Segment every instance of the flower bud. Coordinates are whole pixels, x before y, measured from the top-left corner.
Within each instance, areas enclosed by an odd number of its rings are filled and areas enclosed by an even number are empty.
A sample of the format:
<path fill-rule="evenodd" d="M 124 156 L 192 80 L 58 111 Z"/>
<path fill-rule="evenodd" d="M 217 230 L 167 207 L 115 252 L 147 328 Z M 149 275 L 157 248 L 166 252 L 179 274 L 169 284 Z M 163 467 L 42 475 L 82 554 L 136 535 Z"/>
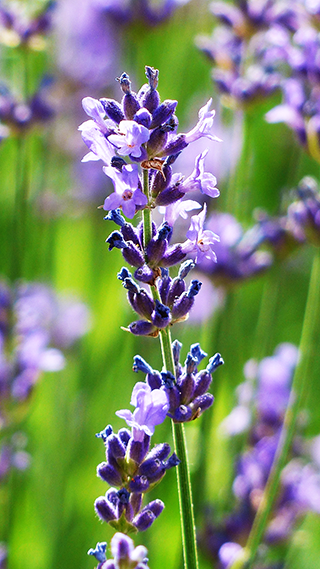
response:
<path fill-rule="evenodd" d="M 114 100 L 112 99 L 105 98 L 101 98 L 100 101 L 108 117 L 112 120 L 118 124 L 123 120 L 125 119 L 125 117 L 120 104 Z"/>

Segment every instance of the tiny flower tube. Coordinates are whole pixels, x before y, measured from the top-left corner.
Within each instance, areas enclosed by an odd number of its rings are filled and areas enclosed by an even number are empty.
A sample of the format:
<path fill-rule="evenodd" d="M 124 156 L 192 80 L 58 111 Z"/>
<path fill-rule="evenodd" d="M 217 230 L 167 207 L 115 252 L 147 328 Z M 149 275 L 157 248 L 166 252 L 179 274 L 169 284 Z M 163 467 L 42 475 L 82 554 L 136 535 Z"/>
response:
<path fill-rule="evenodd" d="M 152 320 L 152 322 L 156 327 L 161 329 L 167 327 L 171 321 L 171 317 L 170 308 L 164 305 L 158 300 L 156 300 L 155 303 L 155 309 L 151 316 Z"/>
<path fill-rule="evenodd" d="M 125 116 L 127 120 L 132 120 L 135 114 L 140 108 L 140 104 L 137 97 L 135 93 L 131 91 L 131 82 L 127 73 L 123 73 L 118 79 L 121 88 L 124 94 L 122 101 L 122 107 L 124 111 Z"/>
<path fill-rule="evenodd" d="M 184 292 L 178 299 L 174 301 L 172 308 L 172 318 L 174 321 L 185 317 L 190 311 L 194 303 L 194 298 L 200 290 L 201 286 L 201 282 L 197 280 L 193 280 L 187 292 Z"/>
<path fill-rule="evenodd" d="M 126 241 L 126 246 L 122 248 L 122 254 L 126 262 L 130 265 L 139 268 L 143 266 L 144 264 L 144 260 L 143 256 L 141 252 L 138 248 L 132 241 L 128 241 L 127 243 Z"/>
<path fill-rule="evenodd" d="M 97 560 L 98 562 L 102 563 L 107 560 L 106 559 L 106 551 L 107 543 L 105 542 L 98 542 L 96 545 L 95 549 L 91 548 L 88 550 L 87 554 L 90 555 L 94 556 Z"/>

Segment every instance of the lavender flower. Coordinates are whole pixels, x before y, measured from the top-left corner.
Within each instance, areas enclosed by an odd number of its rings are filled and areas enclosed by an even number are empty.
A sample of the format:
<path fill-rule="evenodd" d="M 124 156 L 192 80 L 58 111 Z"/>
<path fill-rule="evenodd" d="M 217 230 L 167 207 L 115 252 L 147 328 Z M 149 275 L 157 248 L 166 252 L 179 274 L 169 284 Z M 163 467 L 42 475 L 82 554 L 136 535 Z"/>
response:
<path fill-rule="evenodd" d="M 106 560 L 106 548 L 107 544 L 105 542 L 97 543 L 96 548 L 88 550 L 88 555 L 94 556 L 99 562 L 98 569 L 149 569 L 147 565 L 148 561 L 146 557 L 147 553 L 147 549 L 143 546 L 137 546 L 135 549 L 132 539 L 122 533 L 117 532 L 111 540 L 111 552 L 113 556 L 113 559 Z"/>

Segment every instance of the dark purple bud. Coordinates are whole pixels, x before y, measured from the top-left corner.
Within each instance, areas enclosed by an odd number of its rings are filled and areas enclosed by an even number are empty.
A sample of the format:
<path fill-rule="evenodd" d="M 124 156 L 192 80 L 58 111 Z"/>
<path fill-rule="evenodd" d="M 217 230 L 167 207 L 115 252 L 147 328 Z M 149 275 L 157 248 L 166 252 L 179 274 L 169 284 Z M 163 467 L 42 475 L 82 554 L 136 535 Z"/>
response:
<path fill-rule="evenodd" d="M 133 120 L 134 116 L 140 108 L 140 104 L 137 97 L 135 93 L 131 91 L 131 83 L 129 77 L 125 72 L 117 79 L 119 82 L 122 90 L 124 94 L 122 101 L 122 107 L 124 111 L 125 117 L 128 120 Z"/>
<path fill-rule="evenodd" d="M 171 319 L 170 309 L 169 307 L 164 305 L 158 300 L 156 300 L 155 303 L 155 309 L 152 315 L 152 321 L 154 325 L 158 328 L 165 328 L 170 323 Z"/>
<path fill-rule="evenodd" d="M 131 438 L 131 434 L 129 430 L 127 428 L 123 428 L 119 430 L 118 435 L 119 438 L 125 447 L 127 447 L 128 443 Z"/>
<path fill-rule="evenodd" d="M 141 475 L 147 477 L 148 479 L 158 472 L 162 465 L 161 461 L 159 459 L 147 458 L 146 459 L 140 466 L 139 469 L 139 475 Z"/>
<path fill-rule="evenodd" d="M 142 510 L 133 520 L 132 522 L 134 526 L 139 530 L 137 531 L 144 531 L 148 529 L 152 524 L 155 520 L 156 518 L 153 513 L 149 510 L 145 511 L 146 510 Z"/>
<path fill-rule="evenodd" d="M 171 181 L 172 175 L 172 168 L 164 163 L 161 170 L 157 171 L 154 176 L 151 185 L 151 193 L 152 197 L 156 197 L 161 192 L 165 190 L 169 185 Z"/>
<path fill-rule="evenodd" d="M 167 470 L 180 464 L 181 461 L 180 460 L 174 452 L 169 459 L 165 462 L 163 463 L 166 469 Z"/>
<path fill-rule="evenodd" d="M 173 356 L 175 365 L 176 367 L 179 363 L 180 354 L 182 346 L 182 343 L 177 340 L 175 340 L 172 342 L 172 346 Z"/>
<path fill-rule="evenodd" d="M 109 488 L 105 495 L 106 500 L 112 504 L 115 508 L 117 505 L 119 500 L 118 499 L 117 490 L 114 488 Z"/>
<path fill-rule="evenodd" d="M 168 245 L 168 241 L 172 233 L 172 229 L 167 222 L 164 222 L 159 228 L 157 235 L 150 240 L 147 246 L 146 251 L 148 257 L 148 261 L 150 265 L 157 266 L 160 262 L 162 258 L 166 251 Z"/>
<path fill-rule="evenodd" d="M 193 375 L 188 374 L 183 377 L 183 378 L 180 383 L 179 388 L 181 396 L 180 400 L 182 404 L 188 405 L 192 399 L 194 392 L 195 385 L 195 381 Z"/>
<path fill-rule="evenodd" d="M 181 296 L 181 294 L 185 292 L 185 281 L 178 277 L 176 277 L 172 282 L 169 289 L 167 299 L 167 304 L 171 307 L 176 299 Z"/>
<path fill-rule="evenodd" d="M 128 504 L 129 502 L 130 494 L 125 488 L 121 488 L 117 493 L 119 500 L 122 504 Z"/>
<path fill-rule="evenodd" d="M 192 280 L 188 290 L 187 295 L 190 298 L 192 298 L 198 294 L 201 288 L 202 284 L 200 281 L 195 279 L 196 280 Z"/>
<path fill-rule="evenodd" d="M 126 241 L 126 246 L 122 248 L 122 253 L 124 258 L 131 266 L 140 267 L 144 264 L 144 258 L 141 252 L 137 246 L 131 241 L 127 242 Z"/>
<path fill-rule="evenodd" d="M 206 393 L 212 381 L 212 378 L 210 373 L 206 370 L 202 370 L 196 377 L 196 384 L 194 393 L 194 397 L 197 397 Z"/>
<path fill-rule="evenodd" d="M 138 294 L 140 291 L 140 289 L 133 279 L 131 277 L 129 278 L 124 278 L 122 283 L 125 289 L 134 294 Z"/>
<path fill-rule="evenodd" d="M 159 155 L 159 157 L 161 157 L 173 155 L 179 153 L 185 148 L 189 145 L 188 144 L 185 139 L 185 134 L 180 134 L 175 137 L 175 138 L 170 140 L 170 141 L 162 151 Z"/>
<path fill-rule="evenodd" d="M 108 436 L 110 436 L 113 432 L 112 426 L 111 425 L 107 425 L 104 430 L 101 431 L 95 435 L 98 438 L 102 438 L 104 443 L 105 442 L 106 442 Z"/>
<path fill-rule="evenodd" d="M 142 511 L 144 510 L 148 510 L 152 512 L 156 518 L 161 514 L 164 508 L 164 504 L 161 500 L 157 499 L 149 503 Z"/>
<path fill-rule="evenodd" d="M 190 352 L 193 358 L 197 361 L 197 365 L 206 357 L 207 357 L 208 354 L 202 350 L 199 343 L 194 343 L 196 344 L 192 344 L 190 348 Z"/>
<path fill-rule="evenodd" d="M 161 388 L 162 383 L 161 376 L 159 372 L 154 370 L 152 373 L 148 373 L 146 379 L 147 384 L 150 386 L 152 390 Z"/>
<path fill-rule="evenodd" d="M 211 393 L 206 393 L 194 399 L 192 403 L 193 415 L 194 415 L 196 411 L 200 410 L 201 414 L 212 405 L 214 401 L 214 397 Z"/>
<path fill-rule="evenodd" d="M 191 270 L 195 267 L 195 263 L 191 260 L 187 260 L 181 264 L 178 274 L 178 277 L 181 279 L 185 279 Z"/>
<path fill-rule="evenodd" d="M 126 267 L 122 267 L 121 271 L 117 274 L 117 278 L 122 281 L 124 281 L 128 278 L 129 279 L 131 278 L 131 274 L 127 268 Z"/>
<path fill-rule="evenodd" d="M 224 364 L 224 361 L 220 353 L 216 353 L 215 355 L 211 357 L 207 366 L 207 371 L 212 374 L 219 366 Z"/>
<path fill-rule="evenodd" d="M 87 554 L 90 555 L 94 556 L 97 560 L 98 562 L 102 563 L 107 560 L 106 559 L 106 551 L 107 543 L 105 542 L 98 542 L 95 549 L 92 548 L 88 550 Z"/>
<path fill-rule="evenodd" d="M 123 120 L 125 119 L 125 117 L 120 104 L 116 101 L 112 99 L 105 98 L 101 98 L 100 101 L 102 104 L 107 116 L 112 120 L 118 124 Z"/>
<path fill-rule="evenodd" d="M 156 89 L 158 84 L 158 70 L 154 69 L 150 67 L 146 66 L 145 68 L 147 77 L 149 84 L 144 86 L 143 87 L 138 94 L 141 105 L 146 108 L 152 113 L 157 109 L 160 103 L 160 99 L 159 94 Z"/>
<path fill-rule="evenodd" d="M 145 283 L 151 283 L 153 282 L 155 278 L 155 274 L 153 269 L 149 267 L 145 264 L 137 269 L 134 274 L 135 278 L 139 281 Z"/>
<path fill-rule="evenodd" d="M 165 255 L 162 260 L 161 265 L 164 267 L 168 267 L 173 266 L 181 262 L 186 256 L 186 254 L 184 253 L 180 244 L 178 244 L 168 249 Z"/>
<path fill-rule="evenodd" d="M 104 220 L 108 220 L 112 221 L 121 227 L 125 224 L 125 220 L 123 216 L 121 215 L 121 211 L 118 207 L 116 210 L 110 210 L 106 216 L 105 215 Z"/>
<path fill-rule="evenodd" d="M 116 513 L 114 508 L 111 503 L 107 501 L 105 497 L 101 496 L 102 497 L 97 498 L 94 504 L 95 511 L 102 521 L 109 522 L 116 519 Z"/>
<path fill-rule="evenodd" d="M 169 275 L 169 271 L 166 269 L 161 269 L 162 275 L 162 276 L 158 285 L 158 288 L 160 296 L 162 302 L 167 305 L 168 304 L 167 300 L 169 288 L 172 281 L 172 280 Z"/>
<path fill-rule="evenodd" d="M 151 316 L 155 308 L 155 305 L 153 300 L 148 294 L 146 290 L 142 289 L 140 289 L 139 293 L 137 293 L 135 301 L 135 309 L 139 315 L 148 319 L 149 320 L 151 320 Z"/>
<path fill-rule="evenodd" d="M 189 407 L 184 405 L 180 405 L 176 410 L 174 414 L 173 420 L 177 422 L 186 422 L 190 420 L 192 415 L 192 411 Z"/>
<path fill-rule="evenodd" d="M 135 462 L 136 464 L 140 465 L 141 463 L 144 459 L 147 451 L 146 452 L 144 441 L 136 441 L 132 439 L 131 438 L 128 449 L 129 458 Z"/>
<path fill-rule="evenodd" d="M 135 516 L 138 512 L 139 512 L 142 504 L 143 497 L 141 493 L 131 493 L 130 498 L 130 503 L 132 507 Z"/>
<path fill-rule="evenodd" d="M 115 231 L 110 234 L 110 235 L 106 240 L 106 242 L 109 246 L 109 250 L 110 252 L 113 248 L 117 248 L 121 249 L 127 247 L 127 245 L 119 231 Z"/>
<path fill-rule="evenodd" d="M 188 293 L 186 292 L 185 292 L 174 302 L 171 310 L 172 312 L 172 317 L 173 321 L 182 319 L 183 318 L 187 316 L 191 309 L 194 303 L 194 298 L 192 297 L 188 297 Z"/>
<path fill-rule="evenodd" d="M 148 489 L 150 484 L 146 476 L 141 475 L 137 475 L 130 481 L 129 486 L 130 492 L 139 493 L 145 493 Z"/>
<path fill-rule="evenodd" d="M 100 463 L 97 467 L 97 476 L 98 476 L 107 483 L 112 486 L 121 486 L 122 482 L 122 478 L 119 472 L 115 467 L 110 464 L 103 462 L 104 463 Z"/>
<path fill-rule="evenodd" d="M 170 453 L 170 445 L 167 443 L 161 443 L 157 445 L 147 454 L 146 460 L 153 459 L 151 460 L 155 460 L 157 459 L 161 461 L 165 460 L 169 455 Z"/>
<path fill-rule="evenodd" d="M 157 195 L 155 202 L 156 206 L 166 206 L 171 204 L 174 203 L 180 199 L 184 197 L 185 194 L 179 190 L 180 184 L 181 183 L 177 183 L 172 186 L 168 187 L 167 187 Z"/>
<path fill-rule="evenodd" d="M 137 113 L 134 115 L 133 120 L 149 129 L 152 120 L 152 116 L 148 109 L 146 108 L 140 108 Z"/>
<path fill-rule="evenodd" d="M 133 225 L 129 223 L 125 223 L 121 228 L 121 232 L 123 236 L 123 237 L 126 242 L 131 241 L 139 248 L 137 249 L 141 249 L 138 234 L 136 230 L 133 226 Z"/>
<path fill-rule="evenodd" d="M 140 355 L 136 355 L 135 357 L 134 355 L 133 371 L 137 373 L 139 371 L 140 371 L 146 374 L 154 372 L 153 371 L 151 367 Z"/>
<path fill-rule="evenodd" d="M 175 384 L 175 379 L 174 375 L 170 372 L 161 372 L 161 375 L 162 383 L 166 388 L 171 389 Z"/>
<path fill-rule="evenodd" d="M 163 127 L 159 127 L 153 130 L 147 143 L 147 152 L 149 158 L 157 156 L 162 150 L 165 146 L 167 142 L 168 138 L 168 134 L 167 130 Z"/>
<path fill-rule="evenodd" d="M 145 336 L 150 335 L 154 335 L 157 329 L 152 323 L 145 320 L 141 320 L 133 322 L 128 326 L 129 331 L 135 335 L 140 335 Z"/>
<path fill-rule="evenodd" d="M 197 359 L 194 358 L 191 354 L 192 353 L 188 353 L 187 356 L 185 363 L 186 371 L 187 374 L 191 374 L 192 373 L 196 370 L 197 364 Z"/>
<path fill-rule="evenodd" d="M 112 434 L 108 437 L 107 442 L 107 446 L 108 456 L 112 457 L 116 460 L 120 459 L 125 457 L 126 451 L 126 450 L 120 439 L 119 439 L 117 435 L 113 434 Z"/>
<path fill-rule="evenodd" d="M 150 128 L 154 129 L 166 123 L 175 111 L 178 102 L 174 100 L 166 100 L 158 106 L 153 113 L 153 119 Z"/>
<path fill-rule="evenodd" d="M 180 404 L 180 393 L 176 385 L 174 385 L 174 386 L 170 388 L 166 388 L 167 398 L 168 396 L 169 408 L 169 412 L 168 414 L 173 417 L 175 413 Z"/>

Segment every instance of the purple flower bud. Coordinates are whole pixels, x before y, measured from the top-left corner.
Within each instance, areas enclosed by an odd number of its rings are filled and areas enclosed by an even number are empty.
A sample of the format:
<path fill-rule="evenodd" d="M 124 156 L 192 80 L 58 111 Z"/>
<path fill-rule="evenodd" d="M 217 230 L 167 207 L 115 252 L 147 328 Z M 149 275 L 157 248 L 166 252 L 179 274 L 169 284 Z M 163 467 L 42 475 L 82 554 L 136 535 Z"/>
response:
<path fill-rule="evenodd" d="M 177 300 L 185 291 L 185 281 L 178 277 L 176 277 L 171 283 L 170 288 L 168 292 L 167 299 L 167 305 L 172 306 L 175 300 Z"/>
<path fill-rule="evenodd" d="M 162 258 L 166 251 L 168 244 L 168 240 L 172 234 L 172 230 L 170 226 L 165 222 L 159 227 L 158 234 L 149 241 L 146 251 L 148 259 L 148 264 L 155 267 L 161 262 Z"/>
<path fill-rule="evenodd" d="M 110 210 L 106 216 L 105 215 L 104 220 L 108 220 L 112 221 L 121 227 L 125 224 L 125 220 L 123 216 L 122 217 L 120 208 L 118 208 L 114 210 Z"/>
<path fill-rule="evenodd" d="M 123 237 L 126 242 L 131 241 L 136 245 L 138 249 L 141 249 L 139 238 L 136 230 L 133 226 L 133 225 L 129 223 L 126 223 L 122 226 L 121 231 Z"/>
<path fill-rule="evenodd" d="M 183 260 L 185 259 L 186 255 L 182 249 L 181 245 L 179 244 L 171 248 L 167 250 L 167 251 L 162 260 L 161 265 L 164 267 L 168 267 L 173 266 L 179 263 Z"/>
<path fill-rule="evenodd" d="M 140 108 L 137 113 L 134 115 L 133 120 L 149 129 L 152 120 L 152 116 L 150 112 L 145 108 Z"/>
<path fill-rule="evenodd" d="M 135 516 L 138 512 L 139 512 L 141 507 L 143 498 L 142 494 L 136 493 L 131 493 L 130 498 L 130 503 L 132 507 Z"/>
<path fill-rule="evenodd" d="M 138 267 L 139 268 L 143 266 L 144 262 L 144 258 L 141 252 L 137 246 L 131 241 L 130 241 L 128 242 L 127 242 L 125 247 L 122 248 L 122 254 L 125 260 L 132 266 Z"/>
<path fill-rule="evenodd" d="M 140 289 L 139 293 L 136 294 L 135 305 L 135 310 L 142 316 L 150 320 L 155 307 L 153 299 L 152 299 L 144 289 Z"/>
<path fill-rule="evenodd" d="M 194 393 L 194 397 L 196 397 L 205 394 L 208 389 L 212 381 L 212 378 L 210 373 L 206 370 L 202 370 L 196 377 L 196 383 Z"/>
<path fill-rule="evenodd" d="M 102 98 L 100 101 L 108 117 L 112 120 L 118 124 L 123 120 L 125 119 L 125 117 L 120 104 L 116 101 L 112 99 Z"/>
<path fill-rule="evenodd" d="M 136 372 L 140 371 L 146 374 L 151 373 L 153 371 L 151 367 L 140 355 L 136 355 L 135 357 L 134 355 L 133 371 Z"/>
<path fill-rule="evenodd" d="M 168 134 L 167 130 L 163 127 L 159 127 L 153 130 L 147 143 L 147 151 L 149 158 L 157 156 L 162 150 L 165 146 L 167 142 L 168 138 Z"/>
<path fill-rule="evenodd" d="M 148 109 L 152 113 L 157 109 L 160 103 L 160 99 L 159 94 L 157 90 L 158 80 L 158 70 L 154 69 L 150 67 L 146 66 L 145 68 L 147 77 L 149 84 L 145 90 L 144 90 L 139 99 L 142 106 Z"/>
<path fill-rule="evenodd" d="M 148 480 L 159 471 L 159 470 L 162 466 L 160 459 L 146 458 L 140 466 L 139 469 L 139 474 L 144 476 L 148 478 Z"/>
<path fill-rule="evenodd" d="M 184 134 L 179 134 L 169 142 L 159 155 L 159 157 L 169 156 L 172 155 L 180 153 L 182 150 L 188 146 L 188 144 L 186 141 L 186 135 Z"/>
<path fill-rule="evenodd" d="M 128 449 L 129 458 L 135 462 L 136 464 L 140 465 L 141 463 L 144 459 L 147 451 L 146 446 L 143 439 L 143 441 L 141 441 L 135 440 L 131 438 L 129 445 L 129 451 Z"/>
<path fill-rule="evenodd" d="M 178 102 L 174 100 L 166 100 L 158 106 L 153 113 L 153 119 L 150 128 L 153 129 L 162 125 L 168 121 L 168 120 L 173 114 L 177 106 Z"/>
<path fill-rule="evenodd" d="M 128 443 L 131 438 L 131 434 L 129 430 L 125 428 L 123 428 L 119 430 L 118 435 L 119 438 L 125 447 L 127 447 Z"/>
<path fill-rule="evenodd" d="M 155 303 L 155 309 L 152 315 L 152 321 L 154 325 L 158 328 L 165 328 L 169 324 L 171 320 L 170 308 L 164 305 L 158 300 L 156 300 Z"/>
<path fill-rule="evenodd" d="M 97 467 L 97 475 L 103 480 L 112 486 L 121 486 L 122 482 L 122 478 L 119 472 L 115 467 L 110 464 L 103 462 L 104 463 L 100 463 Z"/>
<path fill-rule="evenodd" d="M 116 514 L 115 509 L 109 501 L 107 501 L 105 497 L 101 496 L 95 500 L 94 507 L 97 514 L 102 520 L 108 523 L 109 522 L 116 519 Z"/>
<path fill-rule="evenodd" d="M 184 405 L 180 405 L 176 410 L 174 414 L 173 420 L 176 422 L 186 422 L 190 420 L 192 415 L 192 411 L 189 407 Z"/>
<path fill-rule="evenodd" d="M 151 190 L 151 194 L 153 198 L 157 197 L 159 193 L 165 190 L 169 185 L 171 181 L 172 175 L 172 168 L 164 162 L 161 171 L 156 171 L 150 186 Z"/>
<path fill-rule="evenodd" d="M 146 460 L 153 459 L 151 460 L 155 460 L 157 459 L 161 461 L 165 460 L 168 457 L 170 453 L 170 445 L 167 443 L 161 443 L 157 445 L 147 454 Z"/>
<path fill-rule="evenodd" d="M 153 269 L 149 267 L 145 264 L 137 269 L 134 274 L 135 278 L 140 282 L 152 284 L 154 281 L 157 275 Z"/>
<path fill-rule="evenodd" d="M 134 116 L 140 108 L 140 104 L 135 93 L 131 91 L 131 83 L 129 77 L 126 73 L 122 73 L 122 75 L 117 79 L 119 82 L 122 90 L 124 94 L 122 101 L 122 105 L 124 112 L 126 120 L 133 120 Z"/>
<path fill-rule="evenodd" d="M 127 245 L 119 231 L 115 231 L 110 234 L 110 236 L 106 239 L 106 243 L 110 244 L 109 245 L 109 251 L 110 251 L 115 247 L 121 249 L 127 247 Z"/>
<path fill-rule="evenodd" d="M 123 167 L 127 165 L 127 162 L 122 158 L 118 156 L 113 156 L 111 159 L 110 165 L 114 168 L 115 168 L 120 172 L 122 172 Z"/>
<path fill-rule="evenodd" d="M 194 262 L 192 260 L 188 260 L 181 264 L 179 271 L 178 276 L 180 279 L 185 279 L 189 273 L 195 266 Z"/>
<path fill-rule="evenodd" d="M 158 288 L 161 300 L 163 304 L 168 305 L 167 299 L 168 295 L 168 291 L 172 280 L 169 275 L 169 271 L 167 269 L 163 269 L 161 271 L 162 273 L 162 277 L 158 285 Z"/>
<path fill-rule="evenodd" d="M 109 456 L 111 456 L 117 460 L 120 458 L 124 458 L 126 453 L 126 449 L 125 448 L 120 440 L 117 435 L 112 434 L 108 437 L 107 442 L 108 457 Z"/>
<path fill-rule="evenodd" d="M 178 183 L 171 186 L 167 187 L 157 195 L 155 202 L 156 206 L 167 206 L 178 201 L 179 200 L 184 197 L 185 194 L 179 189 L 180 184 Z"/>
<path fill-rule="evenodd" d="M 152 371 L 152 373 L 148 373 L 146 379 L 147 384 L 151 387 L 152 390 L 156 389 L 160 389 L 161 385 L 162 387 L 162 382 L 160 373 L 157 371 Z"/>
<path fill-rule="evenodd" d="M 179 383 L 179 388 L 181 396 L 181 400 L 180 398 L 181 403 L 187 405 L 192 399 L 195 387 L 195 381 L 193 375 L 192 375 L 188 373 L 188 374 L 182 377 Z"/>
<path fill-rule="evenodd" d="M 224 360 L 223 359 L 219 353 L 217 353 L 211 358 L 210 358 L 209 362 L 206 369 L 207 369 L 208 372 L 212 374 L 219 366 L 224 364 Z"/>
<path fill-rule="evenodd" d="M 171 310 L 172 314 L 172 317 L 173 321 L 179 320 L 186 317 L 187 315 L 190 311 L 194 303 L 194 297 L 189 297 L 187 292 L 185 292 L 175 301 L 174 302 Z"/>
<path fill-rule="evenodd" d="M 190 352 L 193 358 L 197 361 L 197 365 L 206 357 L 207 357 L 208 354 L 202 350 L 199 343 L 194 343 L 196 344 L 192 344 L 190 348 Z"/>
<path fill-rule="evenodd" d="M 164 465 L 166 469 L 167 470 L 174 467 L 179 465 L 181 461 L 175 453 L 173 453 L 169 459 L 167 460 L 169 461 L 164 462 Z"/>
<path fill-rule="evenodd" d="M 126 278 L 130 279 L 131 278 L 131 274 L 127 268 L 126 267 L 122 267 L 121 271 L 117 274 L 117 278 L 122 281 L 124 282 Z"/>
<path fill-rule="evenodd" d="M 209 393 L 206 393 L 194 399 L 192 403 L 193 414 L 194 416 L 195 412 L 199 410 L 200 412 L 201 413 L 207 409 L 213 404 L 214 400 L 214 399 L 213 395 Z M 197 416 L 199 416 L 198 413 Z"/>
<path fill-rule="evenodd" d="M 182 343 L 177 340 L 174 340 L 172 344 L 173 355 L 174 359 L 175 366 L 177 366 L 179 363 L 180 354 L 182 346 Z"/>
<path fill-rule="evenodd" d="M 140 335 L 144 336 L 149 335 L 154 335 L 157 329 L 152 323 L 145 320 L 141 320 L 133 322 L 128 326 L 129 331 L 135 335 Z"/>
<path fill-rule="evenodd" d="M 104 443 L 106 442 L 108 436 L 110 436 L 113 432 L 112 426 L 111 425 L 107 425 L 104 430 L 103 430 L 95 435 L 98 438 L 102 438 Z"/>
<path fill-rule="evenodd" d="M 136 493 L 146 493 L 150 485 L 148 480 L 146 476 L 141 475 L 137 475 L 130 481 L 129 486 L 130 491 Z"/>
<path fill-rule="evenodd" d="M 98 542 L 95 549 L 92 548 L 88 550 L 87 554 L 90 555 L 94 556 L 97 560 L 98 562 L 102 563 L 107 560 L 106 559 L 106 551 L 107 543 L 105 542 Z"/>

